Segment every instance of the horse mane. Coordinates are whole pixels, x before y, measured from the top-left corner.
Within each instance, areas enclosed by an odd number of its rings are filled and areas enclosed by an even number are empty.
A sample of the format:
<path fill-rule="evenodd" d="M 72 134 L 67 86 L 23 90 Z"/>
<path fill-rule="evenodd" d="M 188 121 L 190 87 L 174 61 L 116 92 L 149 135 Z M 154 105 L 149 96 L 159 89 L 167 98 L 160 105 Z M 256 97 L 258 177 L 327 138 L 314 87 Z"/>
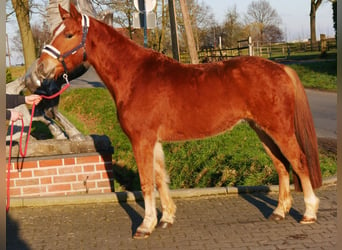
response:
<path fill-rule="evenodd" d="M 167 62 L 175 64 L 181 64 L 176 60 L 156 51 L 149 48 L 146 48 L 141 45 L 130 39 L 113 27 L 105 23 L 93 18 L 92 20 L 96 27 L 96 29 L 101 29 L 100 36 L 97 37 L 98 42 L 104 43 L 104 47 L 109 50 L 115 50 L 113 54 L 119 51 L 125 51 L 125 55 L 132 56 L 127 59 L 149 60 L 153 60 Z M 102 39 L 105 37 L 111 37 L 111 39 Z M 90 46 L 96 46 L 94 43 Z M 92 26 L 88 29 L 91 30 Z M 115 45 L 113 48 L 113 43 Z"/>

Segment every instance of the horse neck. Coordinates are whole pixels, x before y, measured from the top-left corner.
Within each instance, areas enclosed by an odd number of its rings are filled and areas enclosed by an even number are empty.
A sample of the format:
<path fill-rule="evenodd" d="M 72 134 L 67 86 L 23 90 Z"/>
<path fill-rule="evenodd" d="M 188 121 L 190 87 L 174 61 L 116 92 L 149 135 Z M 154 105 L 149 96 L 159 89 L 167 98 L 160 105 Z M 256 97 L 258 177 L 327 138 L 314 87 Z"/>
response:
<path fill-rule="evenodd" d="M 93 66 L 100 77 L 117 102 L 121 99 L 122 95 L 126 95 L 131 88 L 129 79 L 130 79 L 135 70 L 138 66 L 139 57 L 141 58 L 147 51 L 122 35 L 113 28 L 93 19 L 88 32 L 86 44 L 86 51 L 89 63 Z"/>

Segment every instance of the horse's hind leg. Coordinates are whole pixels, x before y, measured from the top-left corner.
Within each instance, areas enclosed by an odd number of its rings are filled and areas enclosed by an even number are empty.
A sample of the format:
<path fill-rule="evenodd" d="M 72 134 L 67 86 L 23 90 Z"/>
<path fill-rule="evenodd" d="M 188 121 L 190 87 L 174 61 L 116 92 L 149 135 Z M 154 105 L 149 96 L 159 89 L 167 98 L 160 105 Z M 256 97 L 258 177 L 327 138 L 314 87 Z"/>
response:
<path fill-rule="evenodd" d="M 300 180 L 302 188 L 303 188 L 304 200 L 306 208 L 304 215 L 301 221 L 302 224 L 312 223 L 316 221 L 317 217 L 316 216 L 319 204 L 319 200 L 316 196 L 313 190 L 310 179 L 308 165 L 306 157 L 299 145 L 296 136 L 284 127 L 279 129 L 280 132 L 267 132 L 279 149 L 282 155 L 287 159 L 298 176 Z M 289 136 L 284 136 L 285 133 Z"/>
<path fill-rule="evenodd" d="M 132 143 L 135 158 L 138 168 L 140 179 L 141 189 L 144 197 L 145 211 L 145 215 L 142 224 L 138 227 L 134 236 L 135 239 L 142 239 L 147 238 L 151 234 L 155 227 L 157 223 L 157 217 L 155 200 L 154 193 L 154 180 L 153 159 L 154 143 L 149 140 L 143 139 L 142 140 L 136 139 Z"/>
<path fill-rule="evenodd" d="M 283 153 L 289 161 L 293 169 L 299 177 L 303 191 L 304 197 L 305 207 L 306 207 L 304 215 L 300 223 L 304 224 L 313 223 L 317 220 L 317 213 L 319 205 L 319 198 L 317 198 L 313 190 L 310 179 L 308 166 L 307 159 L 305 155 L 302 151 L 298 143 L 295 135 L 291 136 L 293 137 L 288 138 L 284 138 L 279 144 L 282 149 Z"/>
<path fill-rule="evenodd" d="M 176 210 L 176 207 L 171 197 L 170 196 L 168 184 L 169 183 L 169 179 L 165 169 L 164 155 L 161 143 L 156 143 L 154 150 L 154 163 L 155 179 L 157 188 L 159 192 L 162 208 L 162 217 L 158 226 L 159 227 L 164 228 L 168 227 L 173 224 Z"/>
<path fill-rule="evenodd" d="M 282 220 L 289 211 L 292 205 L 292 198 L 290 193 L 289 167 L 289 163 L 280 151 L 278 147 L 274 142 L 267 134 L 254 124 L 255 123 L 250 122 L 250 126 L 254 129 L 262 143 L 264 147 L 266 152 L 272 160 L 278 174 L 279 182 L 279 191 L 278 204 L 276 209 L 275 209 L 270 217 L 270 219 L 278 220 Z"/>

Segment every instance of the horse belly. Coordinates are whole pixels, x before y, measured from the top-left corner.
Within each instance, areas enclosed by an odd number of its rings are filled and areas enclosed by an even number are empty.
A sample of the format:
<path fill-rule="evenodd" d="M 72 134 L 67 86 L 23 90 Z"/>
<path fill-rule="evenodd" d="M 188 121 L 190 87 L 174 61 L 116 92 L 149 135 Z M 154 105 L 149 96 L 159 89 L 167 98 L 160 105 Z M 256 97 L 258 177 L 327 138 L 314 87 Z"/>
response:
<path fill-rule="evenodd" d="M 164 141 L 176 141 L 200 139 L 217 135 L 233 128 L 245 116 L 243 110 L 238 108 L 234 108 L 211 105 L 200 105 L 195 107 L 183 107 L 172 113 L 178 115 L 166 115 L 164 122 L 162 122 L 158 132 L 158 137 Z"/>

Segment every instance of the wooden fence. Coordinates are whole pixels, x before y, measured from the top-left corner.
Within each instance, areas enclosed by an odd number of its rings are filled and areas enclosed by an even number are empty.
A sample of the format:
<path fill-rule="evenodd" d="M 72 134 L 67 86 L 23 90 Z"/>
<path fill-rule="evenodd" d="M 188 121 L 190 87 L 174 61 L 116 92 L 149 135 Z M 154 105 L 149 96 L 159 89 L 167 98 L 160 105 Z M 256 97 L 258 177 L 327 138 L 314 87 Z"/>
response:
<path fill-rule="evenodd" d="M 227 59 L 238 56 L 247 55 L 252 55 L 253 51 L 253 46 L 251 37 L 247 37 L 249 38 L 243 40 L 239 40 L 237 43 L 237 47 L 232 48 L 220 49 L 206 49 L 198 52 L 198 57 L 200 62 L 206 62 L 219 61 Z"/>
<path fill-rule="evenodd" d="M 321 40 L 316 42 L 311 43 L 310 41 L 304 42 L 282 43 L 269 43 L 265 44 L 255 42 L 253 46 L 253 55 L 260 56 L 268 58 L 283 57 L 287 57 L 315 52 L 325 53 L 331 51 L 336 51 L 337 47 L 336 43 L 336 39 L 332 38 L 326 39 L 321 36 Z"/>
<path fill-rule="evenodd" d="M 316 52 L 325 53 L 331 51 L 336 51 L 337 47 L 335 38 L 330 38 L 326 39 L 324 35 L 321 35 L 320 40 L 316 42 L 312 43 L 310 41 L 302 42 L 298 42 L 286 43 L 282 42 L 278 43 L 270 43 L 252 42 L 252 39 L 250 37 L 244 40 L 237 41 L 237 46 L 233 48 L 216 49 L 214 48 L 205 49 L 198 51 L 198 55 L 199 61 L 203 63 L 208 62 L 219 61 L 228 59 L 233 57 L 247 55 L 252 55 L 259 56 L 267 58 L 286 58 L 290 56 L 301 55 L 306 54 L 312 52 Z M 183 53 L 180 58 L 181 62 L 188 63 L 191 61 L 187 53 Z"/>

